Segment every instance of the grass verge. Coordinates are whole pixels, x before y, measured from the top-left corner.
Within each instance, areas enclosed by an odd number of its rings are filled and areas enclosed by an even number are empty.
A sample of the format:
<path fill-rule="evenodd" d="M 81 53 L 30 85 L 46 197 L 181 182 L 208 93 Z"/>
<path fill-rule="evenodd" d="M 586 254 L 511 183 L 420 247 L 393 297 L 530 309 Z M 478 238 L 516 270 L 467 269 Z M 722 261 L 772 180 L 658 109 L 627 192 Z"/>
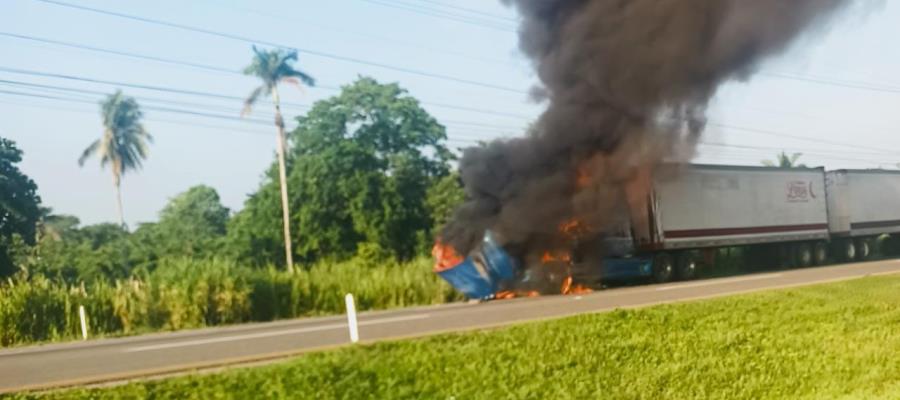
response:
<path fill-rule="evenodd" d="M 467 399 L 617 398 L 630 399 L 771 399 L 900 398 L 900 277 L 874 277 L 840 283 L 759 293 L 706 301 L 574 317 L 555 321 L 525 324 L 496 330 L 442 335 L 428 338 L 353 347 L 303 356 L 281 364 L 132 384 L 104 389 L 62 391 L 48 394 L 46 398 L 171 398 L 216 399 L 220 398 Z M 31 398 L 36 395 L 20 394 L 18 398 Z"/>

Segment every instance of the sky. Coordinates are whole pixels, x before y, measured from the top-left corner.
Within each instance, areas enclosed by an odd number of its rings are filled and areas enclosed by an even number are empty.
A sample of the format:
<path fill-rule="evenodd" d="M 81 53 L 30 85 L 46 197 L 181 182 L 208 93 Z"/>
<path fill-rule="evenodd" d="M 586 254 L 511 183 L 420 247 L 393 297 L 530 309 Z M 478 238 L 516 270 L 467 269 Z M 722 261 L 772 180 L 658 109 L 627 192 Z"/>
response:
<path fill-rule="evenodd" d="M 281 90 L 288 127 L 316 101 L 335 95 L 337 88 L 363 76 L 400 84 L 448 129 L 450 148 L 466 147 L 474 141 L 520 135 L 545 107 L 529 100 L 527 92 L 537 81 L 529 61 L 518 51 L 515 12 L 494 0 L 288 0 L 243 1 L 231 0 L 157 1 L 62 0 L 58 2 L 225 33 L 229 38 L 152 24 L 36 0 L 0 0 L 0 136 L 14 140 L 25 153 L 21 167 L 38 185 L 44 204 L 58 213 L 76 215 L 86 224 L 116 220 L 112 175 L 92 159 L 82 168 L 76 162 L 83 149 L 102 134 L 98 101 L 119 87 L 145 107 L 145 126 L 155 138 L 142 170 L 126 175 L 122 186 L 126 220 L 130 226 L 156 219 L 157 213 L 172 196 L 201 183 L 216 188 L 226 206 L 237 211 L 261 182 L 262 173 L 274 159 L 275 140 L 271 103 L 260 103 L 248 118 L 240 120 L 241 101 L 259 82 L 239 73 L 252 59 L 251 42 L 299 48 L 298 67 L 316 78 L 318 87 L 300 89 L 289 86 Z M 889 1 L 878 7 L 851 11 L 820 32 L 806 36 L 783 55 L 766 63 L 751 80 L 723 85 L 711 106 L 707 128 L 696 162 L 724 164 L 756 165 L 782 151 L 803 153 L 802 163 L 829 168 L 897 168 L 900 156 L 900 80 L 900 55 L 893 40 L 900 37 L 900 2 Z"/>

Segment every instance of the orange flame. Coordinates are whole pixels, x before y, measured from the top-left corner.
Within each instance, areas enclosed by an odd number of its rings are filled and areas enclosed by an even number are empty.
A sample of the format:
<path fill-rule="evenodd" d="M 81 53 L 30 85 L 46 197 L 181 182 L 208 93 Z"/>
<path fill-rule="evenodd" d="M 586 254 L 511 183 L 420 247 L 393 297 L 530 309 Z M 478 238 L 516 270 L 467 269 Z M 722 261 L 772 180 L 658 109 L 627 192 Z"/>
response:
<path fill-rule="evenodd" d="M 561 293 L 565 295 L 574 295 L 585 294 L 593 292 L 593 289 L 590 288 L 581 284 L 572 284 L 572 278 L 568 277 L 563 283 Z"/>
<path fill-rule="evenodd" d="M 545 264 L 553 262 L 570 262 L 571 260 L 569 253 L 565 252 L 553 254 L 555 253 L 551 251 L 545 251 L 541 258 L 541 262 Z"/>
<path fill-rule="evenodd" d="M 566 221 L 560 224 L 558 228 L 560 232 L 566 235 L 570 236 L 574 236 L 586 228 L 580 220 L 576 219 L 571 219 L 573 220 Z"/>
<path fill-rule="evenodd" d="M 577 173 L 575 183 L 577 189 L 583 189 L 589 186 L 592 179 L 592 175 L 590 171 L 590 162 L 583 162 L 577 169 Z"/>
<path fill-rule="evenodd" d="M 503 300 L 516 298 L 523 297 L 536 297 L 540 296 L 540 292 L 532 290 L 533 291 L 514 291 L 509 290 L 505 291 L 501 291 L 495 294 L 494 298 L 498 300 Z"/>
<path fill-rule="evenodd" d="M 563 281 L 561 287 L 561 293 L 564 294 L 568 294 L 570 291 L 572 286 L 573 280 L 572 276 L 567 276 Z"/>
<path fill-rule="evenodd" d="M 437 240 L 432 250 L 432 254 L 435 259 L 435 263 L 434 270 L 437 272 L 451 268 L 463 262 L 464 258 L 460 255 L 457 252 L 454 248 Z"/>
<path fill-rule="evenodd" d="M 495 294 L 495 299 L 501 299 L 499 300 L 507 299 L 511 299 L 517 297 L 517 296 L 516 292 L 507 290 L 508 291 L 501 291 Z"/>

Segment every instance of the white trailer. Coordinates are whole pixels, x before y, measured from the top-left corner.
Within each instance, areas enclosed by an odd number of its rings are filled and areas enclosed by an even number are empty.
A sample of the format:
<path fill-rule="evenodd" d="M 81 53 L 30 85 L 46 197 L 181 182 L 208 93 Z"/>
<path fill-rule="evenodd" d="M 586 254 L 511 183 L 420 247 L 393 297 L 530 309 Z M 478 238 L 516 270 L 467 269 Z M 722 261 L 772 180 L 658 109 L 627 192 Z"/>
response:
<path fill-rule="evenodd" d="M 690 165 L 674 179 L 657 182 L 654 189 L 654 213 L 656 221 L 656 242 L 664 249 L 719 247 L 763 243 L 828 239 L 828 222 L 824 175 L 823 168 L 779 168 L 707 165 Z"/>
<path fill-rule="evenodd" d="M 835 242 L 840 248 L 839 255 L 846 260 L 868 257 L 871 251 L 871 239 L 879 235 L 900 232 L 900 171 L 872 170 L 836 170 L 826 173 L 826 192 L 828 200 L 829 220 L 829 229 Z"/>
<path fill-rule="evenodd" d="M 664 255 L 655 268 L 667 268 L 685 278 L 690 278 L 695 266 L 691 253 L 696 250 L 745 245 L 775 244 L 783 262 L 800 266 L 824 263 L 828 255 L 828 218 L 824 168 L 786 168 L 708 165 L 693 164 L 685 167 L 669 178 L 656 179 L 648 206 L 649 221 L 638 221 L 633 218 L 632 229 L 636 247 L 644 254 Z M 657 280 L 665 281 L 667 276 L 657 276 Z M 664 275 L 666 271 L 654 271 Z"/>

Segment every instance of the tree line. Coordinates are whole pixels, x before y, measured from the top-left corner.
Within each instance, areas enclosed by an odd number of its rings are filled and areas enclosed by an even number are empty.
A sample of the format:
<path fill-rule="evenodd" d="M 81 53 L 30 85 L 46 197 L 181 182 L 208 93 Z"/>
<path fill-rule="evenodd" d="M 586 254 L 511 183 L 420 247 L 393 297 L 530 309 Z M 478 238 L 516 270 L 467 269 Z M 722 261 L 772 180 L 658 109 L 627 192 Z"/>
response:
<path fill-rule="evenodd" d="M 314 85 L 312 77 L 292 66 L 297 54 L 278 50 L 265 51 L 254 48 L 254 60 L 244 73 L 259 77 L 262 83 L 244 102 L 244 115 L 263 96 L 273 97 L 278 144 L 275 160 L 265 172 L 258 188 L 248 196 L 243 208 L 235 213 L 223 206 L 213 187 L 195 186 L 169 200 L 156 222 L 144 223 L 131 230 L 125 226 L 120 191 L 122 177 L 137 170 L 148 156 L 153 137 L 142 125 L 143 114 L 137 101 L 117 90 L 101 103 L 102 135 L 82 152 L 77 161 L 82 165 L 94 155 L 111 171 L 116 195 L 117 223 L 82 226 L 75 216 L 58 215 L 42 205 L 37 184 L 17 168 L 24 155 L 12 141 L 0 138 L 0 275 L 37 274 L 70 282 L 125 278 L 140 270 L 152 270 L 161 260 L 177 257 L 198 258 L 225 257 L 250 266 L 272 265 L 290 270 L 295 260 L 304 266 L 351 259 L 405 261 L 427 253 L 435 229 L 440 226 L 463 196 L 458 178 L 451 171 L 452 153 L 446 146 L 446 129 L 398 84 L 383 84 L 365 76 L 343 87 L 339 94 L 315 103 L 309 112 L 296 118 L 298 128 L 286 133 L 279 103 L 279 83 Z"/>

